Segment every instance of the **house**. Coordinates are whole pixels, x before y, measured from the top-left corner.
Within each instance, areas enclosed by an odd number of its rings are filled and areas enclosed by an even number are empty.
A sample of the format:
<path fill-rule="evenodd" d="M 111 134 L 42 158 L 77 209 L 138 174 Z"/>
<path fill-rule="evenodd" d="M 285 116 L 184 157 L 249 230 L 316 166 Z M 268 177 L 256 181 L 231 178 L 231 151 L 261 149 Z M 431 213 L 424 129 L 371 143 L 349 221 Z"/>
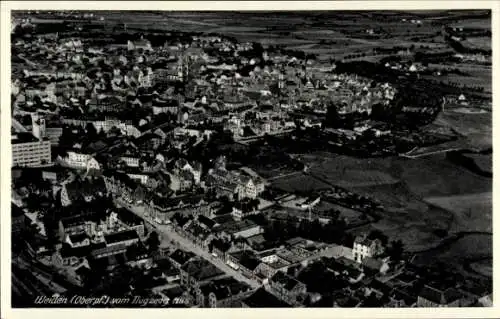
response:
<path fill-rule="evenodd" d="M 126 173 L 114 170 L 105 170 L 103 173 L 103 177 L 106 187 L 108 194 L 112 194 L 123 198 L 127 200 L 129 199 L 138 201 L 140 200 L 144 200 L 145 195 L 144 192 L 144 188 L 140 184 L 136 182 L 126 174 Z"/>
<path fill-rule="evenodd" d="M 55 252 L 51 257 L 52 264 L 58 268 L 67 267 L 72 267 L 86 262 L 86 259 L 89 255 L 91 250 L 90 246 L 72 247 L 68 245 L 63 245 L 63 247 Z"/>
<path fill-rule="evenodd" d="M 231 277 L 223 278 L 212 281 L 202 286 L 195 290 L 196 304 L 201 307 L 220 308 L 227 307 L 231 307 L 233 301 L 241 299 L 242 295 L 250 291 L 250 287 L 247 285 L 238 281 Z"/>
<path fill-rule="evenodd" d="M 375 258 L 371 257 L 367 257 L 362 259 L 362 264 L 364 268 L 367 272 L 371 272 L 377 274 L 377 273 L 384 274 L 390 269 L 389 265 L 386 259 Z"/>
<path fill-rule="evenodd" d="M 214 231 L 219 237 L 228 240 L 233 240 L 239 237 L 247 238 L 258 234 L 262 234 L 264 232 L 263 227 L 250 220 L 242 220 L 240 221 L 236 221 L 223 224 L 218 226 Z"/>
<path fill-rule="evenodd" d="M 173 253 L 169 255 L 169 259 L 172 264 L 175 268 L 179 269 L 185 264 L 189 261 L 196 256 L 194 253 L 186 251 L 180 249 L 176 249 Z"/>
<path fill-rule="evenodd" d="M 191 195 L 187 196 L 182 196 L 169 198 L 165 198 L 157 196 L 153 196 L 150 200 L 146 202 L 146 214 L 154 219 L 158 223 L 170 223 L 170 219 L 176 214 L 174 213 L 198 215 L 206 215 L 206 211 L 210 209 L 209 203 L 204 199 L 204 195 Z"/>
<path fill-rule="evenodd" d="M 125 225 L 128 229 L 136 231 L 140 238 L 144 238 L 144 237 L 146 233 L 144 220 L 133 213 L 130 210 L 126 209 L 119 209 L 117 212 L 117 217 L 120 222 Z"/>
<path fill-rule="evenodd" d="M 70 245 L 70 247 L 74 248 L 77 247 L 86 246 L 90 245 L 90 240 L 89 236 L 85 233 L 77 233 L 79 234 L 67 235 L 66 238 L 65 242 Z"/>
<path fill-rule="evenodd" d="M 196 258 L 189 261 L 182 266 L 180 270 L 181 274 L 181 285 L 185 286 L 185 287 L 194 289 L 199 288 L 201 284 L 216 277 L 224 274 L 224 272 L 219 269 L 209 262 L 204 259 L 200 258 Z"/>
<path fill-rule="evenodd" d="M 275 275 L 279 271 L 286 271 L 290 265 L 290 263 L 278 257 L 273 251 L 272 254 L 261 258 L 261 262 L 254 271 L 256 275 L 262 282 L 266 283 L 268 279 Z"/>
<path fill-rule="evenodd" d="M 366 235 L 361 236 L 356 236 L 353 246 L 353 259 L 359 263 L 361 263 L 364 258 L 371 257 L 375 257 L 383 252 L 382 242 L 378 239 L 368 239 Z"/>
<path fill-rule="evenodd" d="M 141 49 L 145 51 L 153 51 L 150 41 L 146 40 L 141 36 L 141 39 L 136 41 L 133 41 L 129 40 L 127 44 L 127 47 L 129 51 L 131 51 Z"/>
<path fill-rule="evenodd" d="M 69 183 L 63 184 L 61 191 L 61 204 L 64 206 L 68 206 L 77 201 L 90 202 L 98 197 L 104 196 L 107 192 L 105 183 L 103 179 L 99 178 L 87 178 L 82 180 L 76 179 Z"/>
<path fill-rule="evenodd" d="M 227 253 L 227 258 L 226 263 L 234 269 L 236 268 L 241 271 L 243 275 L 249 278 L 255 278 L 255 272 L 261 261 L 257 258 L 253 252 L 244 250 L 245 251 L 238 251 Z"/>
<path fill-rule="evenodd" d="M 101 167 L 100 163 L 92 156 L 92 151 L 88 150 L 75 150 L 71 151 L 68 151 L 66 157 L 62 158 L 63 163 L 67 166 L 71 168 L 77 169 L 88 170 L 92 169 L 99 170 Z"/>
<path fill-rule="evenodd" d="M 425 285 L 422 289 L 418 295 L 417 302 L 417 307 L 461 307 L 463 299 L 463 295 L 454 288 L 449 288 L 445 290 L 441 290 L 427 285 Z"/>
<path fill-rule="evenodd" d="M 305 284 L 286 274 L 283 272 L 279 271 L 269 279 L 269 284 L 271 292 L 287 303 L 294 305 L 301 304 L 305 299 L 307 292 L 307 288 Z"/>
<path fill-rule="evenodd" d="M 233 198 L 236 194 L 239 199 L 248 198 L 255 199 L 258 194 L 256 185 L 251 177 L 231 171 L 228 171 L 224 169 L 218 168 L 209 170 L 209 175 L 206 181 L 206 186 L 210 188 L 215 188 L 217 192 L 222 194 L 227 193 L 233 196 Z M 259 184 L 259 189 L 261 186 Z"/>
<path fill-rule="evenodd" d="M 139 242 L 139 237 L 136 231 L 134 230 L 124 230 L 126 231 L 122 231 L 104 236 L 105 241 L 108 247 L 110 246 L 117 245 L 122 245 L 129 246 L 135 243 Z"/>
<path fill-rule="evenodd" d="M 201 246 L 203 248 L 207 248 L 213 238 L 213 236 L 210 231 L 206 229 L 201 226 L 196 222 L 190 219 L 183 229 L 182 233 L 197 245 Z"/>
<path fill-rule="evenodd" d="M 263 288 L 256 289 L 256 291 L 246 298 L 242 300 L 242 306 L 246 308 L 287 308 L 292 307 L 291 305 L 278 298 Z"/>
<path fill-rule="evenodd" d="M 364 277 L 364 272 L 359 264 L 351 260 L 344 257 L 338 258 L 323 258 L 323 262 L 324 261 L 328 269 L 332 271 L 337 275 L 343 275 L 347 278 L 350 283 L 356 283 L 361 281 Z"/>

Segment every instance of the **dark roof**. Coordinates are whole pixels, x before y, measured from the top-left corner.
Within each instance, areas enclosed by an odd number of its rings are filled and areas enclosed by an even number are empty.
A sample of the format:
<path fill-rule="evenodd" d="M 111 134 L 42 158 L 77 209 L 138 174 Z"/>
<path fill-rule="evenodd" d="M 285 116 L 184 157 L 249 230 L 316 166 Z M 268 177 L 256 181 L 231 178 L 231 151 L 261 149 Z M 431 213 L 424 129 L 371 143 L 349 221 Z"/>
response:
<path fill-rule="evenodd" d="M 258 226 L 256 223 L 250 220 L 242 220 L 240 221 L 230 222 L 219 226 L 219 231 L 224 231 L 231 234 L 239 232 L 248 229 Z"/>
<path fill-rule="evenodd" d="M 72 243 L 75 243 L 83 241 L 86 239 L 89 239 L 88 235 L 85 233 L 81 233 L 77 234 L 71 235 L 69 237 Z"/>
<path fill-rule="evenodd" d="M 12 134 L 11 144 L 15 144 L 28 143 L 35 142 L 39 140 L 30 133 L 26 132 L 20 132 L 18 133 Z"/>
<path fill-rule="evenodd" d="M 273 277 L 272 275 L 271 281 L 274 282 L 281 284 L 285 289 L 290 291 L 291 290 L 295 288 L 300 282 L 294 278 L 280 271 L 278 271 Z"/>
<path fill-rule="evenodd" d="M 372 270 L 374 270 L 379 271 L 384 263 L 381 259 L 371 258 L 372 257 L 367 257 L 362 260 L 363 267 L 364 266 Z"/>
<path fill-rule="evenodd" d="M 249 307 L 254 308 L 283 308 L 290 307 L 292 306 L 279 299 L 275 296 L 267 291 L 263 288 L 260 288 L 248 297 L 243 300 L 243 303 Z"/>
<path fill-rule="evenodd" d="M 230 214 L 223 214 L 225 215 L 220 215 L 213 218 L 213 219 L 216 223 L 221 224 L 233 222 L 235 221 L 232 215 Z"/>
<path fill-rule="evenodd" d="M 116 243 L 128 240 L 134 239 L 138 239 L 138 235 L 136 231 L 134 230 L 127 230 L 125 231 L 119 232 L 104 236 L 107 244 Z"/>
<path fill-rule="evenodd" d="M 143 219 L 139 217 L 127 209 L 123 208 L 117 211 L 117 213 L 119 220 L 129 226 L 133 226 L 140 225 L 144 223 Z"/>
<path fill-rule="evenodd" d="M 182 270 L 188 273 L 190 277 L 192 277 L 199 281 L 208 279 L 225 273 L 219 269 L 211 263 L 204 259 L 195 259 L 188 262 L 183 266 L 182 265 Z"/>
<path fill-rule="evenodd" d="M 182 249 L 177 249 L 171 254 L 170 254 L 169 258 L 174 261 L 180 264 L 180 265 L 184 265 L 187 262 L 192 258 L 196 256 L 194 253 L 186 251 L 180 250 Z"/>
<path fill-rule="evenodd" d="M 257 267 L 261 262 L 260 260 L 254 257 L 250 256 L 246 257 L 244 257 L 239 259 L 239 261 L 240 265 L 251 271 L 255 270 Z"/>
<path fill-rule="evenodd" d="M 419 294 L 419 296 L 433 302 L 438 304 L 445 305 L 453 302 L 461 298 L 462 296 L 458 291 L 452 288 L 449 288 L 444 291 L 425 285 Z"/>
<path fill-rule="evenodd" d="M 181 206 L 195 206 L 199 204 L 204 199 L 204 195 L 190 195 L 188 196 L 179 197 L 171 198 L 166 198 L 157 196 L 153 198 L 153 200 L 154 204 L 161 207 L 162 208 L 167 209 L 176 207 Z"/>
<path fill-rule="evenodd" d="M 91 251 L 91 250 L 90 246 L 88 246 L 72 247 L 68 245 L 65 245 L 61 248 L 60 253 L 63 258 L 72 257 L 72 256 L 77 257 L 85 257 L 89 255 Z"/>
<path fill-rule="evenodd" d="M 212 228 L 216 223 L 215 221 L 203 215 L 199 215 L 198 218 L 198 222 L 208 227 L 208 228 Z"/>
<path fill-rule="evenodd" d="M 99 178 L 91 179 L 86 178 L 82 180 L 77 179 L 69 183 L 65 184 L 66 189 L 70 200 L 74 200 L 80 198 L 83 196 L 90 196 L 94 195 L 99 192 L 106 193 L 106 187 L 103 179 Z"/>

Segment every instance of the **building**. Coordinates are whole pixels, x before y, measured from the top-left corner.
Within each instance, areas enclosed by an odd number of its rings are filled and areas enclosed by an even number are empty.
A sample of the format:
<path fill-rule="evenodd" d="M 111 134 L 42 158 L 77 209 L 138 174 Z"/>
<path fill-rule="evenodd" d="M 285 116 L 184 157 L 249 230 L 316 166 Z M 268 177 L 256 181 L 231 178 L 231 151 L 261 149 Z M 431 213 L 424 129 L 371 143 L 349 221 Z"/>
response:
<path fill-rule="evenodd" d="M 238 281 L 231 277 L 227 277 L 212 281 L 202 286 L 195 290 L 196 304 L 201 307 L 218 308 L 227 307 L 231 307 L 233 301 L 238 300 L 246 293 L 250 291 L 250 287 L 249 286 Z"/>
<path fill-rule="evenodd" d="M 263 288 L 256 289 L 256 291 L 246 298 L 242 300 L 242 306 L 245 308 L 288 308 L 292 307 L 291 305 L 278 298 Z"/>
<path fill-rule="evenodd" d="M 224 274 L 224 272 L 219 269 L 209 262 L 204 259 L 200 258 L 195 258 L 182 266 L 180 270 L 181 274 L 181 285 L 195 290 L 201 286 L 201 284 L 209 280 Z"/>
<path fill-rule="evenodd" d="M 417 307 L 461 307 L 463 298 L 462 294 L 453 288 L 449 288 L 445 290 L 442 290 L 425 285 L 423 289 L 420 292 L 417 299 Z"/>
<path fill-rule="evenodd" d="M 30 133 L 24 132 L 14 133 L 11 135 L 12 155 L 12 166 L 22 166 L 35 167 L 45 165 L 49 165 L 51 162 L 51 142 L 46 138 L 38 139 Z"/>
<path fill-rule="evenodd" d="M 127 230 L 103 236 L 108 247 L 116 245 L 122 245 L 129 246 L 138 242 L 139 242 L 139 237 L 136 231 L 132 229 L 128 230 Z"/>
<path fill-rule="evenodd" d="M 223 224 L 217 227 L 214 230 L 218 235 L 221 238 L 228 240 L 233 240 L 239 237 L 247 238 L 253 236 L 264 233 L 263 227 L 250 220 L 242 220 L 240 221 L 236 221 Z"/>
<path fill-rule="evenodd" d="M 90 202 L 96 198 L 104 196 L 106 193 L 106 186 L 104 180 L 100 178 L 94 179 L 85 179 L 81 180 L 77 179 L 69 183 L 63 184 L 61 191 L 61 204 L 64 206 L 68 206 L 77 201 Z"/>
<path fill-rule="evenodd" d="M 142 39 L 135 41 L 128 41 L 127 46 L 128 50 L 131 51 L 141 49 L 145 51 L 153 51 L 150 41 L 146 40 L 142 37 L 140 38 Z"/>
<path fill-rule="evenodd" d="M 368 239 L 366 235 L 362 236 L 357 236 L 354 242 L 353 247 L 353 259 L 359 263 L 361 263 L 364 258 L 371 257 L 375 257 L 383 252 L 382 242 L 378 239 Z"/>
<path fill-rule="evenodd" d="M 271 277 L 269 281 L 269 285 L 271 292 L 287 303 L 295 305 L 299 304 L 304 301 L 307 292 L 307 288 L 305 284 L 286 274 L 280 271 L 279 271 Z"/>
<path fill-rule="evenodd" d="M 100 170 L 101 167 L 99 163 L 92 155 L 90 151 L 77 150 L 67 151 L 67 156 L 63 158 L 64 164 L 70 168 L 86 170 L 94 169 L 95 170 Z"/>

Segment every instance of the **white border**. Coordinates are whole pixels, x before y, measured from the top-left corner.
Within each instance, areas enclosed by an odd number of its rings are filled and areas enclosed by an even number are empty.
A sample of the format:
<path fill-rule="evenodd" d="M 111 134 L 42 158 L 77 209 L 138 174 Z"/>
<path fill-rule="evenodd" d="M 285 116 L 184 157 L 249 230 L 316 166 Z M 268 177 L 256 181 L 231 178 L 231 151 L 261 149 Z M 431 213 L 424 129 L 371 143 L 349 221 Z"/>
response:
<path fill-rule="evenodd" d="M 149 309 L 86 309 L 82 310 L 68 309 L 27 309 L 23 310 L 10 308 L 10 270 L 10 161 L 10 34 L 10 10 L 127 10 L 161 10 L 190 11 L 213 10 L 227 11 L 238 10 L 387 10 L 492 9 L 493 89 L 493 109 L 497 108 L 500 83 L 498 76 L 499 57 L 500 9 L 500 1 L 424 1 L 162 1 L 126 1 L 122 2 L 106 1 L 0 1 L 1 9 L 0 21 L 1 39 L 1 62 L 0 66 L 1 86 L 0 122 L 1 170 L 0 174 L 1 186 L 0 236 L 1 240 L 1 297 L 0 318 L 27 318 L 51 316 L 53 318 L 67 318 L 78 319 L 90 316 L 100 318 L 143 316 L 179 316 L 194 318 L 201 316 L 216 316 L 216 318 L 253 318 L 257 317 L 316 318 L 462 318 L 500 318 L 500 311 L 497 293 L 493 308 L 428 308 L 394 309 L 390 308 L 374 309 L 341 309 L 337 308 L 325 309 L 307 309 L 297 308 L 285 310 L 277 309 L 166 309 L 159 310 Z M 494 268 L 494 293 L 500 287 L 498 281 L 500 277 Z M 493 251 L 498 245 L 499 236 L 493 235 Z M 499 264 L 498 254 L 494 252 L 493 259 L 494 266 Z M 498 127 L 493 125 L 493 136 L 500 136 Z M 496 234 L 498 218 L 493 217 L 493 229 Z M 493 216 L 495 216 L 497 199 L 493 196 Z M 497 180 L 493 180 L 493 195 L 498 189 Z M 493 110 L 493 124 L 498 122 L 497 112 Z M 493 153 L 493 170 L 497 171 L 497 162 Z M 497 149 L 497 144 L 493 138 L 494 149 Z"/>

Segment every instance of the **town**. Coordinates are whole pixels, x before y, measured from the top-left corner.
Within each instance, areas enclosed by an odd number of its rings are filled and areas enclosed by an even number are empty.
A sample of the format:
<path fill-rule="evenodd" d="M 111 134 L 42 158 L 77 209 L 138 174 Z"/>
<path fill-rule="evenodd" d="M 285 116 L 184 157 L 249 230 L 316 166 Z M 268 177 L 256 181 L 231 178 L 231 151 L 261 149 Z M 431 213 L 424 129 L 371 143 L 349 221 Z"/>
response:
<path fill-rule="evenodd" d="M 210 308 L 315 307 L 491 307 L 492 286 L 485 281 L 469 277 L 438 262 L 417 263 L 415 255 L 402 240 L 370 227 L 387 216 L 386 204 L 322 175 L 304 157 L 313 152 L 332 153 L 369 160 L 391 156 L 409 158 L 458 149 L 464 135 L 432 126 L 439 114 L 449 107 L 491 107 L 491 103 L 480 88 L 454 86 L 430 79 L 456 71 L 437 69 L 435 60 L 443 55 L 408 54 L 410 48 L 395 50 L 397 58 L 384 58 L 379 64 L 357 61 L 357 56 L 338 56 L 325 60 L 311 54 L 215 33 L 135 28 L 126 22 L 108 21 L 107 15 L 95 12 L 20 12 L 12 15 L 11 136 L 12 154 L 12 304 L 16 307 L 40 306 L 40 296 L 81 302 L 44 302 L 43 307 L 206 307 Z M 312 191 L 287 191 L 275 185 L 284 178 L 312 181 L 324 185 Z M 453 59 L 487 63 L 491 52 L 454 53 Z M 459 42 L 464 30 L 436 28 L 449 41 Z M 364 33 L 373 36 L 379 31 L 371 29 Z"/>

